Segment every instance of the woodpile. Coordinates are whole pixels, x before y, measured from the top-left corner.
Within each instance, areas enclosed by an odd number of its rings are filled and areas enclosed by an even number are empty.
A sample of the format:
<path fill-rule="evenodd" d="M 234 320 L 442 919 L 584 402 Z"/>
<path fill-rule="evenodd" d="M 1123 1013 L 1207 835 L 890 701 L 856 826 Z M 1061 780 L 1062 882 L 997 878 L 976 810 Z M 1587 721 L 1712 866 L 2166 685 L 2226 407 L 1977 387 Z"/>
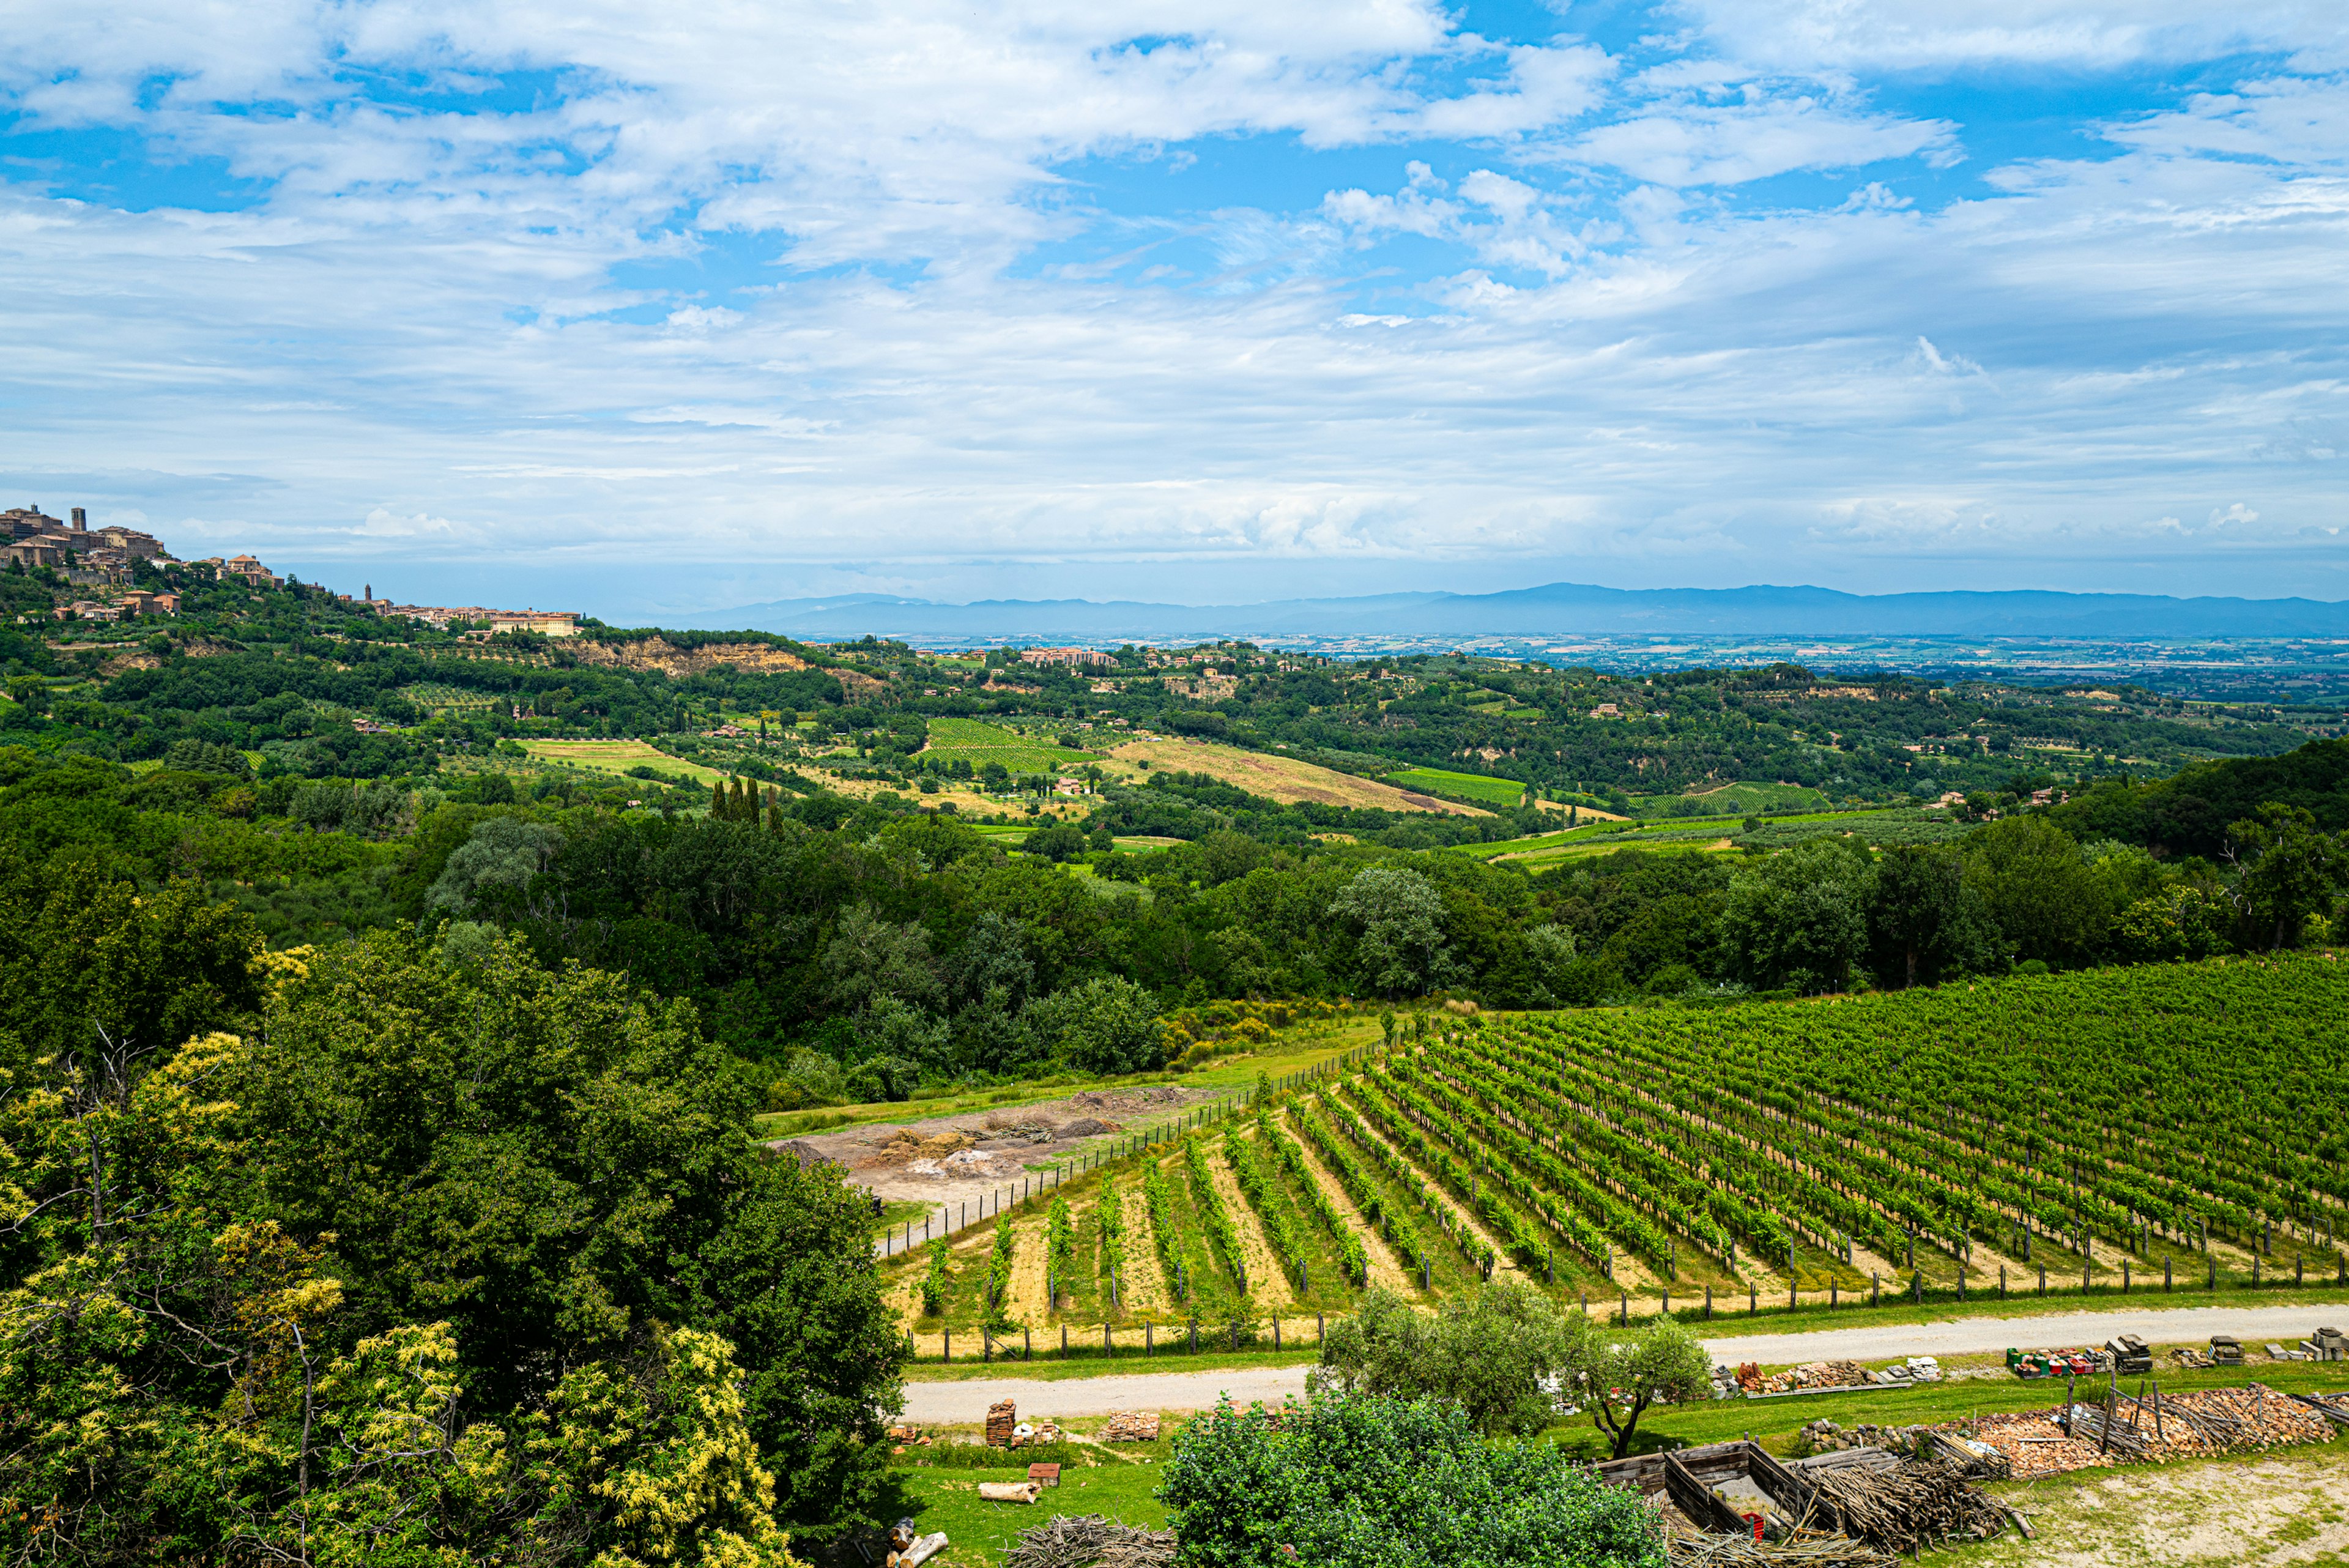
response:
<path fill-rule="evenodd" d="M 1997 1505 L 1944 1465 L 1928 1462 L 1901 1462 L 1891 1466 L 1844 1465 L 1805 1469 L 1845 1532 L 1878 1549 L 1896 1555 L 1915 1553 L 1929 1544 L 1952 1539 L 1990 1539 L 2004 1528 L 2005 1515 Z"/>
<path fill-rule="evenodd" d="M 1101 1440 L 1107 1442 L 1133 1441 L 1143 1442 L 1156 1440 L 1160 1433 L 1160 1417 L 1154 1413 L 1133 1413 L 1120 1412 L 1112 1417 L 1100 1434 Z"/>
<path fill-rule="evenodd" d="M 1076 1517 L 1061 1516 L 1021 1533 L 1003 1561 L 1003 1568 L 1172 1568 L 1177 1539 L 1172 1531 L 1150 1531 L 1115 1523 L 1098 1514 Z"/>
<path fill-rule="evenodd" d="M 1754 1541 L 1751 1537 L 1674 1532 L 1666 1538 L 1669 1568 L 1896 1568 L 1899 1560 L 1845 1535 L 1802 1532 L 1797 1538 L 1779 1541 Z"/>
<path fill-rule="evenodd" d="M 1009 1399 L 992 1404 L 987 1411 L 984 1427 L 984 1442 L 990 1446 L 1008 1448 L 1011 1446 L 1017 1423 L 1015 1403 Z"/>

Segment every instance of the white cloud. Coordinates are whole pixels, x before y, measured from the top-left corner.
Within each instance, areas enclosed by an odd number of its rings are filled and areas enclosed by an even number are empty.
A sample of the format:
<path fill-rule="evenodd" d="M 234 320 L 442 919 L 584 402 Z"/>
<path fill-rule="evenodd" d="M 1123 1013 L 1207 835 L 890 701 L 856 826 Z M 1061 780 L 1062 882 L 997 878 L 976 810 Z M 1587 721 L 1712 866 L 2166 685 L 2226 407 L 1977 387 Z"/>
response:
<path fill-rule="evenodd" d="M 2098 68 L 2269 50 L 2336 52 L 2349 36 L 2340 8 L 2325 0 L 2248 0 L 2217 8 L 2199 0 L 1971 0 L 1964 5 L 1920 5 L 1910 0 L 1789 0 L 1765 6 L 1737 0 L 1681 0 L 1679 7 L 1728 56 L 1785 68 L 1847 71 L 1862 69 L 1929 70 L 1979 65 L 2029 65 Z"/>
<path fill-rule="evenodd" d="M 448 520 L 420 513 L 410 515 L 401 515 L 384 506 L 378 506 L 370 510 L 355 533 L 362 541 L 394 540 L 410 541 L 427 539 L 451 540 L 469 531 Z"/>
<path fill-rule="evenodd" d="M 249 210 L 214 211 L 56 196 L 24 165 L 0 189 L 0 286 L 12 323 L 0 473 L 72 474 L 99 515 L 144 511 L 161 533 L 273 552 L 613 563 L 616 596 L 661 569 L 696 579 L 776 562 L 898 583 L 916 563 L 1275 561 L 1299 588 L 1350 564 L 1537 559 L 1814 579 L 1899 571 L 1904 549 L 2012 564 L 2056 548 L 2337 548 L 2332 459 L 2349 423 L 2349 306 L 2338 282 L 2349 221 L 2341 86 L 2273 67 L 2231 90 L 2083 126 L 2116 154 L 1909 179 L 1965 146 L 1951 117 L 1880 108 L 1865 73 L 1979 60 L 2156 58 L 2237 38 L 2313 56 L 2326 41 L 2310 11 L 2253 4 L 2207 25 L 2164 0 L 2130 13 L 1994 3 L 1951 27 L 1932 12 L 1857 0 L 1797 5 L 1782 29 L 1701 6 L 1683 56 L 1633 76 L 1587 42 L 1493 45 L 1420 0 L 1320 6 L 1023 0 L 982 13 L 936 1 L 716 11 L 685 26 L 631 5 L 257 5 L 249 10 L 42 11 L 0 45 L 0 88 L 39 126 L 103 125 L 262 185 Z M 452 88 L 535 72 L 484 112 L 360 99 L 369 75 Z M 1781 175 L 1860 170 L 1808 207 L 1735 189 Z M 1270 175 L 1152 204 L 1147 190 L 1254 156 Z"/>
<path fill-rule="evenodd" d="M 1739 184 L 1801 170 L 1838 170 L 1920 156 L 1938 164 L 1955 159 L 1955 127 L 1947 121 L 1910 119 L 1845 110 L 1806 96 L 1724 106 L 1686 105 L 1602 126 L 1564 146 L 1561 156 L 1621 170 L 1635 179 L 1670 187 Z"/>

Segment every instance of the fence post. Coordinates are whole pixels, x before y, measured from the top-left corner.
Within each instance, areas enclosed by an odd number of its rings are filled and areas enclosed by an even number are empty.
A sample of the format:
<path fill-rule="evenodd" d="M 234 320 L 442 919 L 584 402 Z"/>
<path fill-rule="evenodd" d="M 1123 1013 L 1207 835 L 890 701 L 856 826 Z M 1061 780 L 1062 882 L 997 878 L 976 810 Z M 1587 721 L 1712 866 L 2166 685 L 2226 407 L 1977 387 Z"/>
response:
<path fill-rule="evenodd" d="M 1709 1282 L 1705 1290 L 1704 1321 L 1710 1322 L 1713 1314 L 1713 1288 Z"/>

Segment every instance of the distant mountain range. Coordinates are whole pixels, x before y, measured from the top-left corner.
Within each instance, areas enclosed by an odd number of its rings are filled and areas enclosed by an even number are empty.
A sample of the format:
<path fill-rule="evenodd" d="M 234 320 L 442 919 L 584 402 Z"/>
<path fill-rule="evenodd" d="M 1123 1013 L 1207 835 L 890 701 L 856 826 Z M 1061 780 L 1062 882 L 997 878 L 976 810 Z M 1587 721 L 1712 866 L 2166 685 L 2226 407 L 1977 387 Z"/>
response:
<path fill-rule="evenodd" d="M 1690 636 L 2032 638 L 2121 641 L 2213 638 L 2349 637 L 2349 604 L 2300 598 L 2252 599 L 2039 591 L 1914 593 L 1864 596 L 1810 587 L 1629 590 L 1562 583 L 1487 594 L 1417 593 L 1223 606 L 1185 606 L 1129 601 L 990 600 L 959 605 L 875 595 L 775 601 L 669 621 L 686 628 L 765 630 L 809 640 L 841 641 L 870 635 L 919 644 L 1043 640 L 1112 646 L 1121 642 L 1181 643 L 1221 638 L 1280 639 Z"/>

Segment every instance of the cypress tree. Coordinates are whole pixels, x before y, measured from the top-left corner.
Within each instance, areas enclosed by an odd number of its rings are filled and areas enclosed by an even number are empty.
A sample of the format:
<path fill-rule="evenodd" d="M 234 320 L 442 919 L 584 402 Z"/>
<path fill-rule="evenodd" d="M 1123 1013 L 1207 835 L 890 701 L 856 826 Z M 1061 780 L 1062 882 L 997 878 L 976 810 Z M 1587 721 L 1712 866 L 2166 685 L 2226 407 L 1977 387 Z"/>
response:
<path fill-rule="evenodd" d="M 713 794 L 710 815 L 713 821 L 724 821 L 730 812 L 724 779 L 713 781 L 712 787 Z"/>

